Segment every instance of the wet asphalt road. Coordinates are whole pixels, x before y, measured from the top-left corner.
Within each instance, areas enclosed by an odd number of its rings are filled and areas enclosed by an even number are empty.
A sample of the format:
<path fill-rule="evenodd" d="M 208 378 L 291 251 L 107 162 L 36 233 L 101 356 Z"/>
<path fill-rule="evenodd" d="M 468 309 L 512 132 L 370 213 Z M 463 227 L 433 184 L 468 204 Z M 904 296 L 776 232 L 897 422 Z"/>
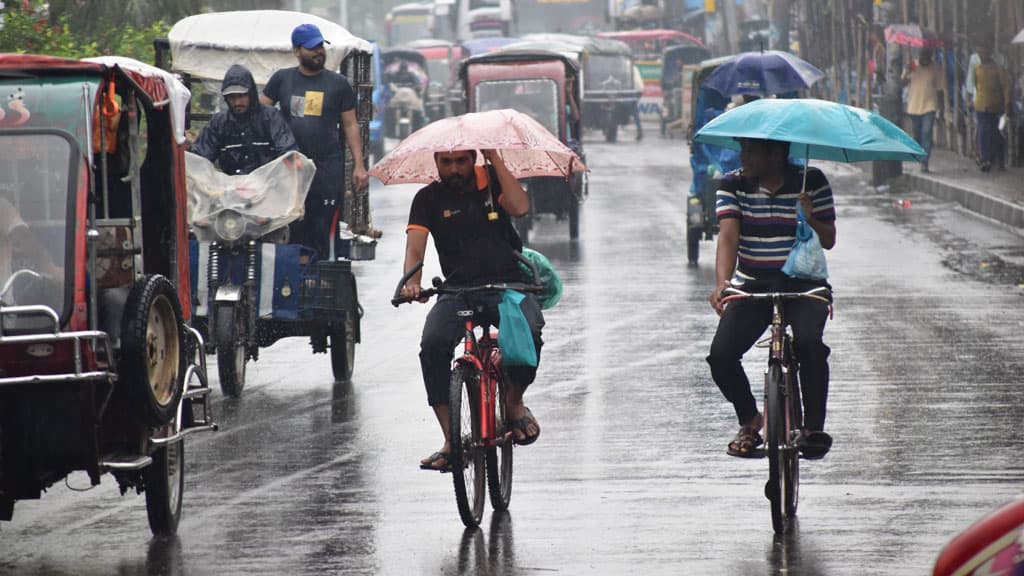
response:
<path fill-rule="evenodd" d="M 685 145 L 652 134 L 638 145 L 626 131 L 620 144 L 587 143 L 592 175 L 579 244 L 569 244 L 566 224 L 544 219 L 534 230 L 533 245 L 551 258 L 566 283 L 565 299 L 547 314 L 544 357 L 538 381 L 526 396 L 544 431 L 537 444 L 517 450 L 511 514 L 485 517 L 480 531 L 464 531 L 454 506 L 450 476 L 418 471 L 417 460 L 440 446 L 440 436 L 425 400 L 416 356 L 426 306 L 391 307 L 387 301 L 400 275 L 404 224 L 415 187 L 376 188 L 373 198 L 376 224 L 386 232 L 375 261 L 356 265 L 365 316 L 353 383 L 333 384 L 326 356 L 312 356 L 303 339 L 285 340 L 262 352 L 240 401 L 225 401 L 215 392 L 220 433 L 190 439 L 183 518 L 177 539 L 152 540 L 141 496 L 120 497 L 112 477 L 86 495 L 56 485 L 41 501 L 17 503 L 14 521 L 0 526 L 0 574 L 53 575 L 387 574 L 498 575 L 569 574 L 925 574 L 946 540 L 984 513 L 1022 491 L 1021 373 L 1024 368 L 1024 236 L 913 192 L 878 192 L 864 185 L 860 171 L 829 166 L 838 202 L 838 244 L 828 260 L 838 302 L 825 339 L 833 348 L 829 428 L 837 443 L 827 459 L 802 465 L 799 529 L 785 538 L 773 537 L 764 486 L 767 463 L 728 458 L 723 449 L 735 430 L 734 414 L 711 381 L 704 360 L 717 320 L 705 300 L 713 283 L 713 243 L 704 242 L 700 267 L 685 267 L 682 201 L 689 178 Z M 764 352 L 748 354 L 746 368 L 758 387 Z M 74 489 L 88 485 L 84 475 L 68 480 Z M 909 207 L 894 206 L 895 198 L 910 199 Z"/>

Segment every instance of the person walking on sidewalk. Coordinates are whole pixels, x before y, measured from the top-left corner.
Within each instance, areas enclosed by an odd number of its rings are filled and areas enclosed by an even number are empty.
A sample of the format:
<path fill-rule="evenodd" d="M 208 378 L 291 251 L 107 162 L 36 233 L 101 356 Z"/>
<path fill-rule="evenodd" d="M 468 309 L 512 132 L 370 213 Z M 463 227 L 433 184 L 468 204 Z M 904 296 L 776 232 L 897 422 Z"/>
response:
<path fill-rule="evenodd" d="M 904 85 L 909 85 L 906 110 L 912 121 L 912 135 L 925 151 L 925 156 L 922 162 L 922 171 L 928 172 L 928 162 L 932 145 L 933 128 L 937 114 L 941 113 L 941 95 L 946 91 L 944 74 L 933 58 L 933 50 L 929 48 L 922 48 L 919 55 L 917 66 L 905 68 L 901 79 Z"/>
<path fill-rule="evenodd" d="M 1004 170 L 1004 143 L 999 128 L 999 115 L 1009 115 L 1011 102 L 1010 97 L 1011 88 L 1007 73 L 1004 68 L 998 65 L 993 58 L 989 46 L 978 46 L 980 63 L 973 68 L 975 85 L 974 107 L 976 116 L 980 157 L 981 163 L 980 167 L 983 172 L 988 172 L 994 164 L 997 170 Z"/>

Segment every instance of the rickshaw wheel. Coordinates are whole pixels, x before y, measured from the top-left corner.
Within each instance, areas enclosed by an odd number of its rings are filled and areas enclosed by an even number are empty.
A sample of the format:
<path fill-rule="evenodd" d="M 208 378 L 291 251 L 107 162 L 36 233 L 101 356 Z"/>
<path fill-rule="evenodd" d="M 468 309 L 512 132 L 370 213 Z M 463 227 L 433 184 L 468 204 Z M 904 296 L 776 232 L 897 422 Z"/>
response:
<path fill-rule="evenodd" d="M 701 237 L 703 232 L 703 228 L 688 226 L 687 229 L 686 239 L 687 243 L 687 253 L 688 263 L 692 265 L 698 264 Z"/>
<path fill-rule="evenodd" d="M 152 454 L 152 462 L 143 472 L 144 477 L 147 512 L 151 532 L 156 536 L 176 533 L 181 511 L 185 469 L 184 442 L 180 441 L 160 448 Z"/>
<path fill-rule="evenodd" d="M 182 392 L 186 361 L 182 311 L 173 284 L 162 275 L 152 275 L 136 282 L 131 289 L 125 307 L 122 334 L 120 379 L 128 395 L 130 404 L 139 416 L 141 423 L 153 426 L 166 425 L 175 415 Z"/>
<path fill-rule="evenodd" d="M 218 374 L 222 393 L 226 396 L 239 397 L 245 385 L 245 368 L 247 357 L 245 342 L 245 319 L 240 307 L 229 304 L 216 305 L 216 315 L 214 327 L 217 345 L 217 352 Z"/>
<path fill-rule="evenodd" d="M 335 327 L 330 334 L 330 352 L 333 376 L 336 382 L 345 382 L 351 380 L 354 371 L 356 338 L 355 333 L 355 313 L 347 313 L 346 318 L 340 327 Z"/>
<path fill-rule="evenodd" d="M 611 143 L 617 142 L 618 130 L 619 126 L 617 120 L 614 116 L 610 119 L 609 119 L 604 131 L 605 137 L 606 142 Z"/>

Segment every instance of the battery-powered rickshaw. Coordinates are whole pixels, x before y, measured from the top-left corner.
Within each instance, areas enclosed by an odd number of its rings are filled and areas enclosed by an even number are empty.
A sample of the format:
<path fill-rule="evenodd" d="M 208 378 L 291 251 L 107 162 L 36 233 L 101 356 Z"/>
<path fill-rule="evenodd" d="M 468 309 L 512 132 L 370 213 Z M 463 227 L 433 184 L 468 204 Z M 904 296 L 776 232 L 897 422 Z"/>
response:
<path fill-rule="evenodd" d="M 21 54 L 0 54 L 0 89 L 11 97 L 0 112 L 0 311 L 0 520 L 11 520 L 16 500 L 32 499 L 73 472 L 84 471 L 95 486 L 104 474 L 113 474 L 123 494 L 131 490 L 145 493 L 150 528 L 155 535 L 175 532 L 181 514 L 184 485 L 184 438 L 197 431 L 214 430 L 200 333 L 192 328 L 184 166 L 184 112 L 190 93 L 166 72 L 127 58 L 108 57 L 87 61 Z"/>
<path fill-rule="evenodd" d="M 280 185 L 291 194 L 295 187 L 272 176 L 254 184 L 214 186 L 191 169 L 199 162 L 189 164 L 190 217 L 194 236 L 190 256 L 196 270 L 191 283 L 197 314 L 205 328 L 207 352 L 217 356 L 220 386 L 225 395 L 238 396 L 244 388 L 246 361 L 258 360 L 259 350 L 285 337 L 309 337 L 314 353 L 329 353 L 335 379 L 342 382 L 351 378 L 360 331 L 361 312 L 351 261 L 374 259 L 376 242 L 371 236 L 367 190 L 353 190 L 351 158 L 349 154 L 344 185 L 344 214 L 335 210 L 326 254 L 317 253 L 312 247 L 289 243 L 280 237 L 280 215 L 268 213 L 269 203 L 261 200 L 278 194 Z M 303 23 L 316 23 L 327 41 L 325 68 L 342 72 L 349 78 L 357 97 L 356 113 L 363 136 L 363 150 L 368 150 L 368 124 L 373 115 L 371 73 L 373 46 L 329 21 L 302 13 L 270 10 L 196 14 L 174 24 L 166 41 L 156 41 L 157 63 L 181 74 L 191 86 L 202 86 L 218 95 L 222 77 L 231 64 L 239 63 L 251 71 L 257 84 L 263 86 L 275 70 L 296 66 L 290 40 L 292 28 Z M 209 118 L 208 111 L 194 111 L 189 119 L 193 128 Z M 278 159 L 294 168 L 310 160 L 301 157 Z M 207 208 L 197 209 L 196 202 L 209 201 Z"/>
<path fill-rule="evenodd" d="M 662 63 L 661 58 L 665 49 L 670 46 L 681 45 L 703 47 L 703 43 L 697 38 L 687 33 L 676 30 L 658 29 L 654 30 L 632 30 L 608 32 L 599 32 L 597 36 L 622 41 L 630 46 L 636 65 L 640 72 L 645 84 L 640 106 L 641 115 L 646 119 L 661 120 L 663 93 L 661 83 Z"/>
<path fill-rule="evenodd" d="M 694 265 L 698 262 L 701 240 L 712 240 L 719 230 L 715 207 L 716 181 L 723 174 L 739 167 L 737 152 L 715 146 L 693 142 L 693 135 L 710 120 L 724 112 L 731 100 L 714 89 L 703 86 L 704 82 L 717 67 L 733 57 L 727 56 L 703 61 L 685 73 L 692 75 L 690 94 L 690 113 L 688 131 L 690 150 L 690 163 L 693 175 L 687 201 L 687 226 L 686 235 L 688 264 Z"/>
<path fill-rule="evenodd" d="M 661 80 L 663 97 L 661 127 L 662 134 L 673 138 L 677 133 L 686 134 L 686 127 L 690 117 L 689 113 L 693 76 L 698 64 L 711 56 L 710 51 L 703 47 L 678 45 L 666 48 L 662 55 L 662 71 Z"/>
<path fill-rule="evenodd" d="M 643 85 L 634 85 L 633 60 L 631 48 L 623 42 L 605 38 L 567 34 L 544 33 L 524 35 L 522 43 L 512 44 L 508 49 L 544 49 L 561 53 L 572 54 L 579 66 L 582 79 L 582 114 L 586 121 L 585 127 L 602 131 L 607 142 L 616 142 L 619 127 L 628 123 L 633 114 L 637 113 L 637 104 L 643 92 Z"/>
<path fill-rule="evenodd" d="M 582 119 L 577 112 L 575 119 L 571 111 L 578 111 L 580 99 L 579 67 L 573 59 L 563 54 L 540 50 L 504 49 L 471 57 L 463 61 L 460 71 L 469 112 L 481 112 L 498 109 L 513 109 L 530 115 L 568 146 L 585 162 L 582 144 Z M 586 181 L 583 173 L 575 172 L 568 179 L 559 177 L 531 177 L 522 180 L 524 188 L 528 190 L 531 201 L 530 213 L 515 220 L 516 227 L 525 244 L 528 240 L 535 215 L 546 213 L 554 214 L 558 220 L 568 220 L 570 239 L 577 239 L 579 234 L 580 207 L 587 193 Z"/>
<path fill-rule="evenodd" d="M 417 50 L 425 57 L 428 78 L 429 82 L 424 100 L 424 104 L 428 123 L 452 115 L 450 97 L 452 90 L 456 88 L 458 75 L 458 62 L 466 56 L 463 46 L 439 39 L 422 39 L 410 43 L 404 46 Z"/>

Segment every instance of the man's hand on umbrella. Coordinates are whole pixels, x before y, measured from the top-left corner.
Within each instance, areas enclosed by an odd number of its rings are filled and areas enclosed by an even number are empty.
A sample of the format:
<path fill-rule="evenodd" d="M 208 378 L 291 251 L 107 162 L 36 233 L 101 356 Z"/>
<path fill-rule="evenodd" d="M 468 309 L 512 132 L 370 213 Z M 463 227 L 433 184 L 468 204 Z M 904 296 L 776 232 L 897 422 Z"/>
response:
<path fill-rule="evenodd" d="M 500 155 L 496 149 L 485 149 L 481 151 L 481 152 L 485 159 L 492 164 L 504 163 Z"/>
<path fill-rule="evenodd" d="M 809 220 L 812 218 L 813 204 L 811 197 L 804 192 L 801 192 L 798 196 L 798 200 L 801 205 L 805 219 Z"/>

